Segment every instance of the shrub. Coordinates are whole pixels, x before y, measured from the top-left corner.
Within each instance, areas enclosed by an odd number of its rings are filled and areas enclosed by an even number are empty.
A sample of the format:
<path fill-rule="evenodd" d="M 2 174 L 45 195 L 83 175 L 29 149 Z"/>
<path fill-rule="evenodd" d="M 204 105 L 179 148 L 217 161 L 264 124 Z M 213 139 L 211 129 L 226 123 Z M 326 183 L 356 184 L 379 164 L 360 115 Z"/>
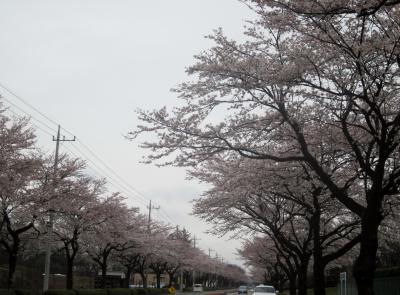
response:
<path fill-rule="evenodd" d="M 14 290 L 15 294 L 18 295 L 35 295 L 36 293 L 31 290 L 25 289 L 18 289 Z"/>
<path fill-rule="evenodd" d="M 163 289 L 150 288 L 149 290 L 148 288 L 148 293 L 151 294 L 161 294 L 163 293 Z"/>
<path fill-rule="evenodd" d="M 108 293 L 106 289 L 75 289 L 76 295 L 107 295 Z"/>
<path fill-rule="evenodd" d="M 44 294 L 45 295 L 76 295 L 76 292 L 74 290 L 58 289 L 49 289 L 51 290 L 47 290 Z"/>
<path fill-rule="evenodd" d="M 133 290 L 125 288 L 115 288 L 113 289 L 108 289 L 108 295 L 132 295 L 134 294 Z"/>
<path fill-rule="evenodd" d="M 389 268 L 385 268 L 377 269 L 375 272 L 375 277 L 387 277 L 400 276 L 400 267 L 393 267 Z"/>
<path fill-rule="evenodd" d="M 141 295 L 149 293 L 147 291 L 147 289 L 143 288 L 136 288 L 134 289 L 136 292 L 136 294 Z"/>

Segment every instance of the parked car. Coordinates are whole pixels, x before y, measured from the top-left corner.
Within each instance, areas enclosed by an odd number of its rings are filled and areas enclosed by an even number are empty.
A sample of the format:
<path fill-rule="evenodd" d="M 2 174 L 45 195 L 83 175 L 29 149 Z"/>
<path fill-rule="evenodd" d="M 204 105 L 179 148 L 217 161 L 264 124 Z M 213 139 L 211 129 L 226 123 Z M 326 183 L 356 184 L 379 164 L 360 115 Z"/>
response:
<path fill-rule="evenodd" d="M 202 284 L 194 284 L 193 288 L 193 292 L 203 292 L 203 288 Z"/>
<path fill-rule="evenodd" d="M 244 285 L 240 286 L 239 286 L 238 290 L 238 294 L 247 294 L 248 292 L 248 287 Z"/>
<path fill-rule="evenodd" d="M 254 288 L 254 290 L 253 295 L 276 295 L 276 292 L 273 286 L 265 285 L 259 285 Z"/>

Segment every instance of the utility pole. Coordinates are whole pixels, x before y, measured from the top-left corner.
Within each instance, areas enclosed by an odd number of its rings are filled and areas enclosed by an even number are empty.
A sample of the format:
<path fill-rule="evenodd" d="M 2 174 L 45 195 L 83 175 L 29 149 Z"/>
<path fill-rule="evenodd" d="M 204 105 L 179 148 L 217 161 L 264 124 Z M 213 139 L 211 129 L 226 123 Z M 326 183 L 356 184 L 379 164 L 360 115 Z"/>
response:
<path fill-rule="evenodd" d="M 179 288 L 180 292 L 183 292 L 183 266 L 181 261 L 181 257 L 179 256 L 180 273 L 179 278 Z M 180 238 L 179 225 L 176 225 L 176 240 L 180 240 Z"/>
<path fill-rule="evenodd" d="M 54 218 L 53 213 L 53 209 L 50 205 L 49 216 L 49 221 L 47 225 L 48 229 L 47 234 L 46 253 L 45 260 L 45 271 L 43 283 L 43 292 L 47 291 L 49 287 L 50 268 L 51 256 L 51 245 L 53 229 L 53 224 Z M 52 182 L 53 186 L 53 194 L 56 195 L 56 189 L 57 177 L 59 157 L 59 143 L 66 141 L 75 141 L 76 138 L 70 139 L 66 139 L 64 135 L 62 139 L 60 137 L 60 125 L 58 125 L 57 137 L 55 138 L 53 135 L 53 141 L 56 141 L 55 159 L 54 162 L 53 178 Z"/>
<path fill-rule="evenodd" d="M 193 242 L 193 247 L 196 248 L 196 241 L 201 240 L 195 236 L 194 235 Z"/>
<path fill-rule="evenodd" d="M 215 287 L 218 287 L 218 269 L 216 265 L 215 274 L 216 278 L 215 279 Z M 215 258 L 218 262 L 219 258 L 218 254 L 216 251 L 215 256 Z"/>
<path fill-rule="evenodd" d="M 151 213 L 152 209 L 158 210 L 159 208 L 160 210 L 160 206 L 153 206 L 151 201 L 150 199 L 149 206 L 146 207 L 149 209 L 148 218 L 148 232 L 150 232 L 151 217 Z"/>
<path fill-rule="evenodd" d="M 214 249 L 208 248 L 208 256 L 211 257 L 211 252 L 215 250 L 212 250 Z"/>
<path fill-rule="evenodd" d="M 193 287 L 194 289 L 195 281 L 195 270 L 193 267 L 193 275 L 192 273 L 193 279 Z M 194 247 L 195 249 L 196 247 L 196 241 L 201 239 L 196 238 L 196 237 L 195 235 L 193 239 Z"/>
<path fill-rule="evenodd" d="M 181 265 L 180 270 L 180 292 L 183 292 L 183 269 Z"/>

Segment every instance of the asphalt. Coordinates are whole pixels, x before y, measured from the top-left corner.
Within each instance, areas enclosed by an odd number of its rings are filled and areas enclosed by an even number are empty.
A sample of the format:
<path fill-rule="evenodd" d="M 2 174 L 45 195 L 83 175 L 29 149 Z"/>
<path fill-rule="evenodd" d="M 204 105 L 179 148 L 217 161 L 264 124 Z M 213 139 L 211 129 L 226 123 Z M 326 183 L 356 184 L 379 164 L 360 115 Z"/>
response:
<path fill-rule="evenodd" d="M 201 292 L 180 292 L 178 291 L 174 294 L 179 295 L 238 295 L 236 294 L 238 293 L 231 289 L 232 290 L 220 290 Z"/>

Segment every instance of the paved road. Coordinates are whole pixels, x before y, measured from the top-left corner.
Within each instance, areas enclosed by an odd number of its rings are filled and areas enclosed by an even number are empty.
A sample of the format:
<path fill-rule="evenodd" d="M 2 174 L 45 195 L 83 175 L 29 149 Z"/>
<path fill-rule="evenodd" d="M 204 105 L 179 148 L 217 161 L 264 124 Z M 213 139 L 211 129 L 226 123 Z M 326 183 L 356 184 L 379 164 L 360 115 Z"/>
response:
<path fill-rule="evenodd" d="M 235 293 L 233 290 L 215 290 L 215 291 L 197 292 L 186 292 L 182 293 L 178 291 L 177 290 L 176 295 L 226 295 L 238 295 L 236 291 Z"/>

